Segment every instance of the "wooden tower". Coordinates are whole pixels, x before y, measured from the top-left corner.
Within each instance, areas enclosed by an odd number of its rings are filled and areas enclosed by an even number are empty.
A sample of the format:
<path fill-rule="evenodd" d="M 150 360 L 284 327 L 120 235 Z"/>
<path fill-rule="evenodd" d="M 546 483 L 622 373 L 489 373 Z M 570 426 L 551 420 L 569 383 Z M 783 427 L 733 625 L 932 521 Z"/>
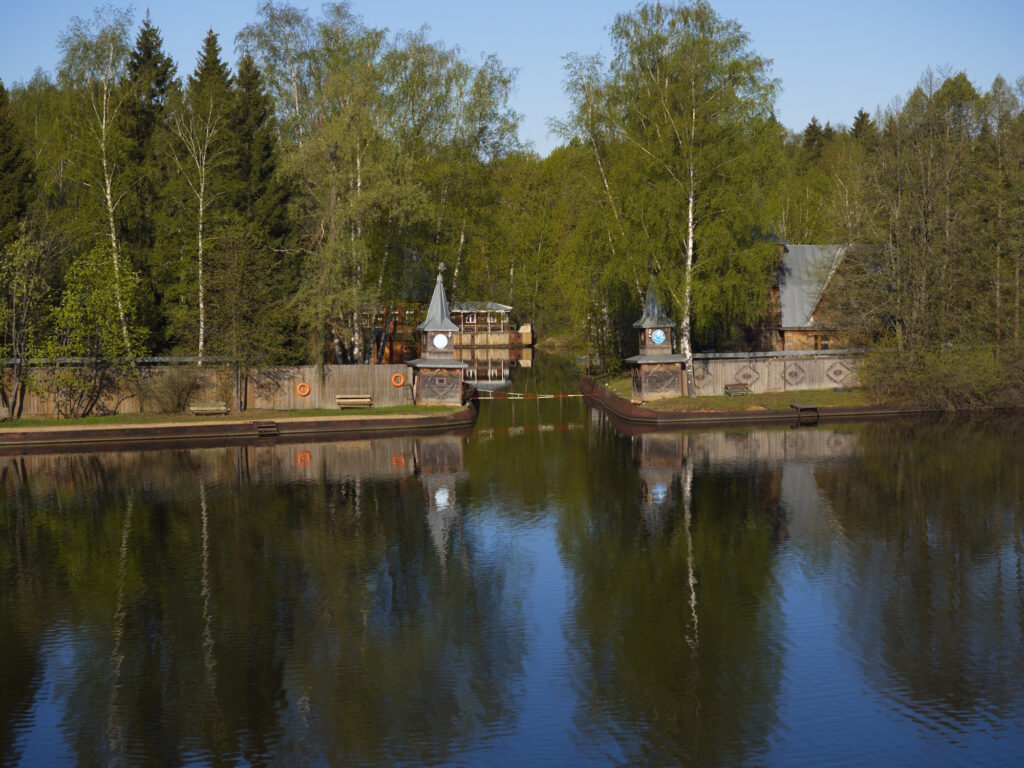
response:
<path fill-rule="evenodd" d="M 632 366 L 632 400 L 636 403 L 665 398 L 678 397 L 684 394 L 683 355 L 673 354 L 673 325 L 657 298 L 652 278 L 646 297 L 642 317 L 632 326 L 638 330 L 639 354 L 623 361 Z"/>
<path fill-rule="evenodd" d="M 443 262 L 439 267 L 435 288 L 429 305 L 426 319 L 417 328 L 421 337 L 421 356 L 407 363 L 414 371 L 413 389 L 416 405 L 461 405 L 464 374 L 467 364 L 454 358 L 454 334 L 460 330 L 450 319 L 448 304 L 442 280 Z"/>

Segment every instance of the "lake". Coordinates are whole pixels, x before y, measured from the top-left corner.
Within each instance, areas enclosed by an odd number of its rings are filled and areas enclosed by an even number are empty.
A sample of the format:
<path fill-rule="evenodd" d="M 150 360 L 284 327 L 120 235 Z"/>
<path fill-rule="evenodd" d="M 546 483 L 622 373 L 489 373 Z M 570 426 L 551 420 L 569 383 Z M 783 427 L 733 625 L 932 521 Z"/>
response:
<path fill-rule="evenodd" d="M 578 399 L 485 402 L 472 432 L 427 437 L 0 458 L 0 760 L 5 765 L 101 764 L 566 765 L 1009 765 L 1024 752 L 1024 418 L 913 420 L 819 428 L 629 434 Z M 514 391 L 576 391 L 573 370 L 513 370 Z"/>

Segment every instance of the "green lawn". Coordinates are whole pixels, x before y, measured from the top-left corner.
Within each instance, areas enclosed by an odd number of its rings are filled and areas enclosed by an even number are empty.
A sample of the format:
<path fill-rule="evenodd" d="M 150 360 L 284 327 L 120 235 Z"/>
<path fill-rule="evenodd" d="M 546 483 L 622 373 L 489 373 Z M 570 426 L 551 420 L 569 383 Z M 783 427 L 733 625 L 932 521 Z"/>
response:
<path fill-rule="evenodd" d="M 38 427 L 55 427 L 106 426 L 167 424 L 208 422 L 240 421 L 349 416 L 375 417 L 397 415 L 440 415 L 457 412 L 460 408 L 452 406 L 424 406 L 403 405 L 368 409 L 358 408 L 287 410 L 258 410 L 234 411 L 224 416 L 196 416 L 186 413 L 165 414 L 161 413 L 119 414 L 104 416 L 91 416 L 77 419 L 27 418 L 0 422 L 0 429 L 12 429 Z"/>
<path fill-rule="evenodd" d="M 823 389 L 730 396 L 701 396 L 696 398 L 680 397 L 645 403 L 644 407 L 658 411 L 738 411 L 761 410 L 786 410 L 794 402 L 825 407 L 840 407 L 859 406 L 872 404 L 862 389 L 843 391 Z M 628 400 L 631 396 L 631 377 L 620 376 L 603 382 L 612 392 Z"/>

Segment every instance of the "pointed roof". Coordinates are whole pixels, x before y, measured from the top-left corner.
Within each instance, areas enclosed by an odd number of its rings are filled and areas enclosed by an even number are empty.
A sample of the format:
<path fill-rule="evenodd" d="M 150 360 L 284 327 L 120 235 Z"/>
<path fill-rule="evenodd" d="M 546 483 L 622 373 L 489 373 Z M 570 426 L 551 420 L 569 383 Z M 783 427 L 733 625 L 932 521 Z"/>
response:
<path fill-rule="evenodd" d="M 442 280 L 442 274 L 444 267 L 443 262 L 439 267 L 435 288 L 428 309 L 426 319 L 421 324 L 417 326 L 417 330 L 424 331 L 447 331 L 458 332 L 459 328 L 450 320 L 449 308 Z"/>
<path fill-rule="evenodd" d="M 672 326 L 672 321 L 667 315 L 664 309 L 658 300 L 655 289 L 655 282 L 652 274 L 647 292 L 641 319 L 633 324 L 633 328 L 650 328 Z"/>
<path fill-rule="evenodd" d="M 778 279 L 780 294 L 781 328 L 815 328 L 814 314 L 821 300 L 822 296 L 838 265 L 849 249 L 846 245 L 800 245 L 787 243 L 784 247 L 783 257 L 778 268 Z"/>

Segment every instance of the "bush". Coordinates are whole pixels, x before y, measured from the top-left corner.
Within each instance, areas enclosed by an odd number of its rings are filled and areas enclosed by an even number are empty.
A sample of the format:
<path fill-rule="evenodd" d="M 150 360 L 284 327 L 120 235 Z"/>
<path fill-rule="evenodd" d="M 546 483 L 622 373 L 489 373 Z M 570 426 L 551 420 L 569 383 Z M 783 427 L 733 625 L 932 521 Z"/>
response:
<path fill-rule="evenodd" d="M 900 351 L 893 346 L 883 346 L 875 349 L 866 357 L 861 372 L 862 383 L 877 400 L 908 403 L 924 407 L 952 410 L 968 410 L 986 407 L 1015 406 L 1024 403 L 1024 375 L 1021 371 L 1021 354 L 998 349 L 993 345 L 976 346 L 955 344 L 936 348 Z"/>
<path fill-rule="evenodd" d="M 156 368 L 147 370 L 136 382 L 136 395 L 140 402 L 140 410 L 151 410 L 162 413 L 180 413 L 187 410 L 188 404 L 202 388 L 204 384 L 204 377 L 195 366 L 189 365 Z"/>

